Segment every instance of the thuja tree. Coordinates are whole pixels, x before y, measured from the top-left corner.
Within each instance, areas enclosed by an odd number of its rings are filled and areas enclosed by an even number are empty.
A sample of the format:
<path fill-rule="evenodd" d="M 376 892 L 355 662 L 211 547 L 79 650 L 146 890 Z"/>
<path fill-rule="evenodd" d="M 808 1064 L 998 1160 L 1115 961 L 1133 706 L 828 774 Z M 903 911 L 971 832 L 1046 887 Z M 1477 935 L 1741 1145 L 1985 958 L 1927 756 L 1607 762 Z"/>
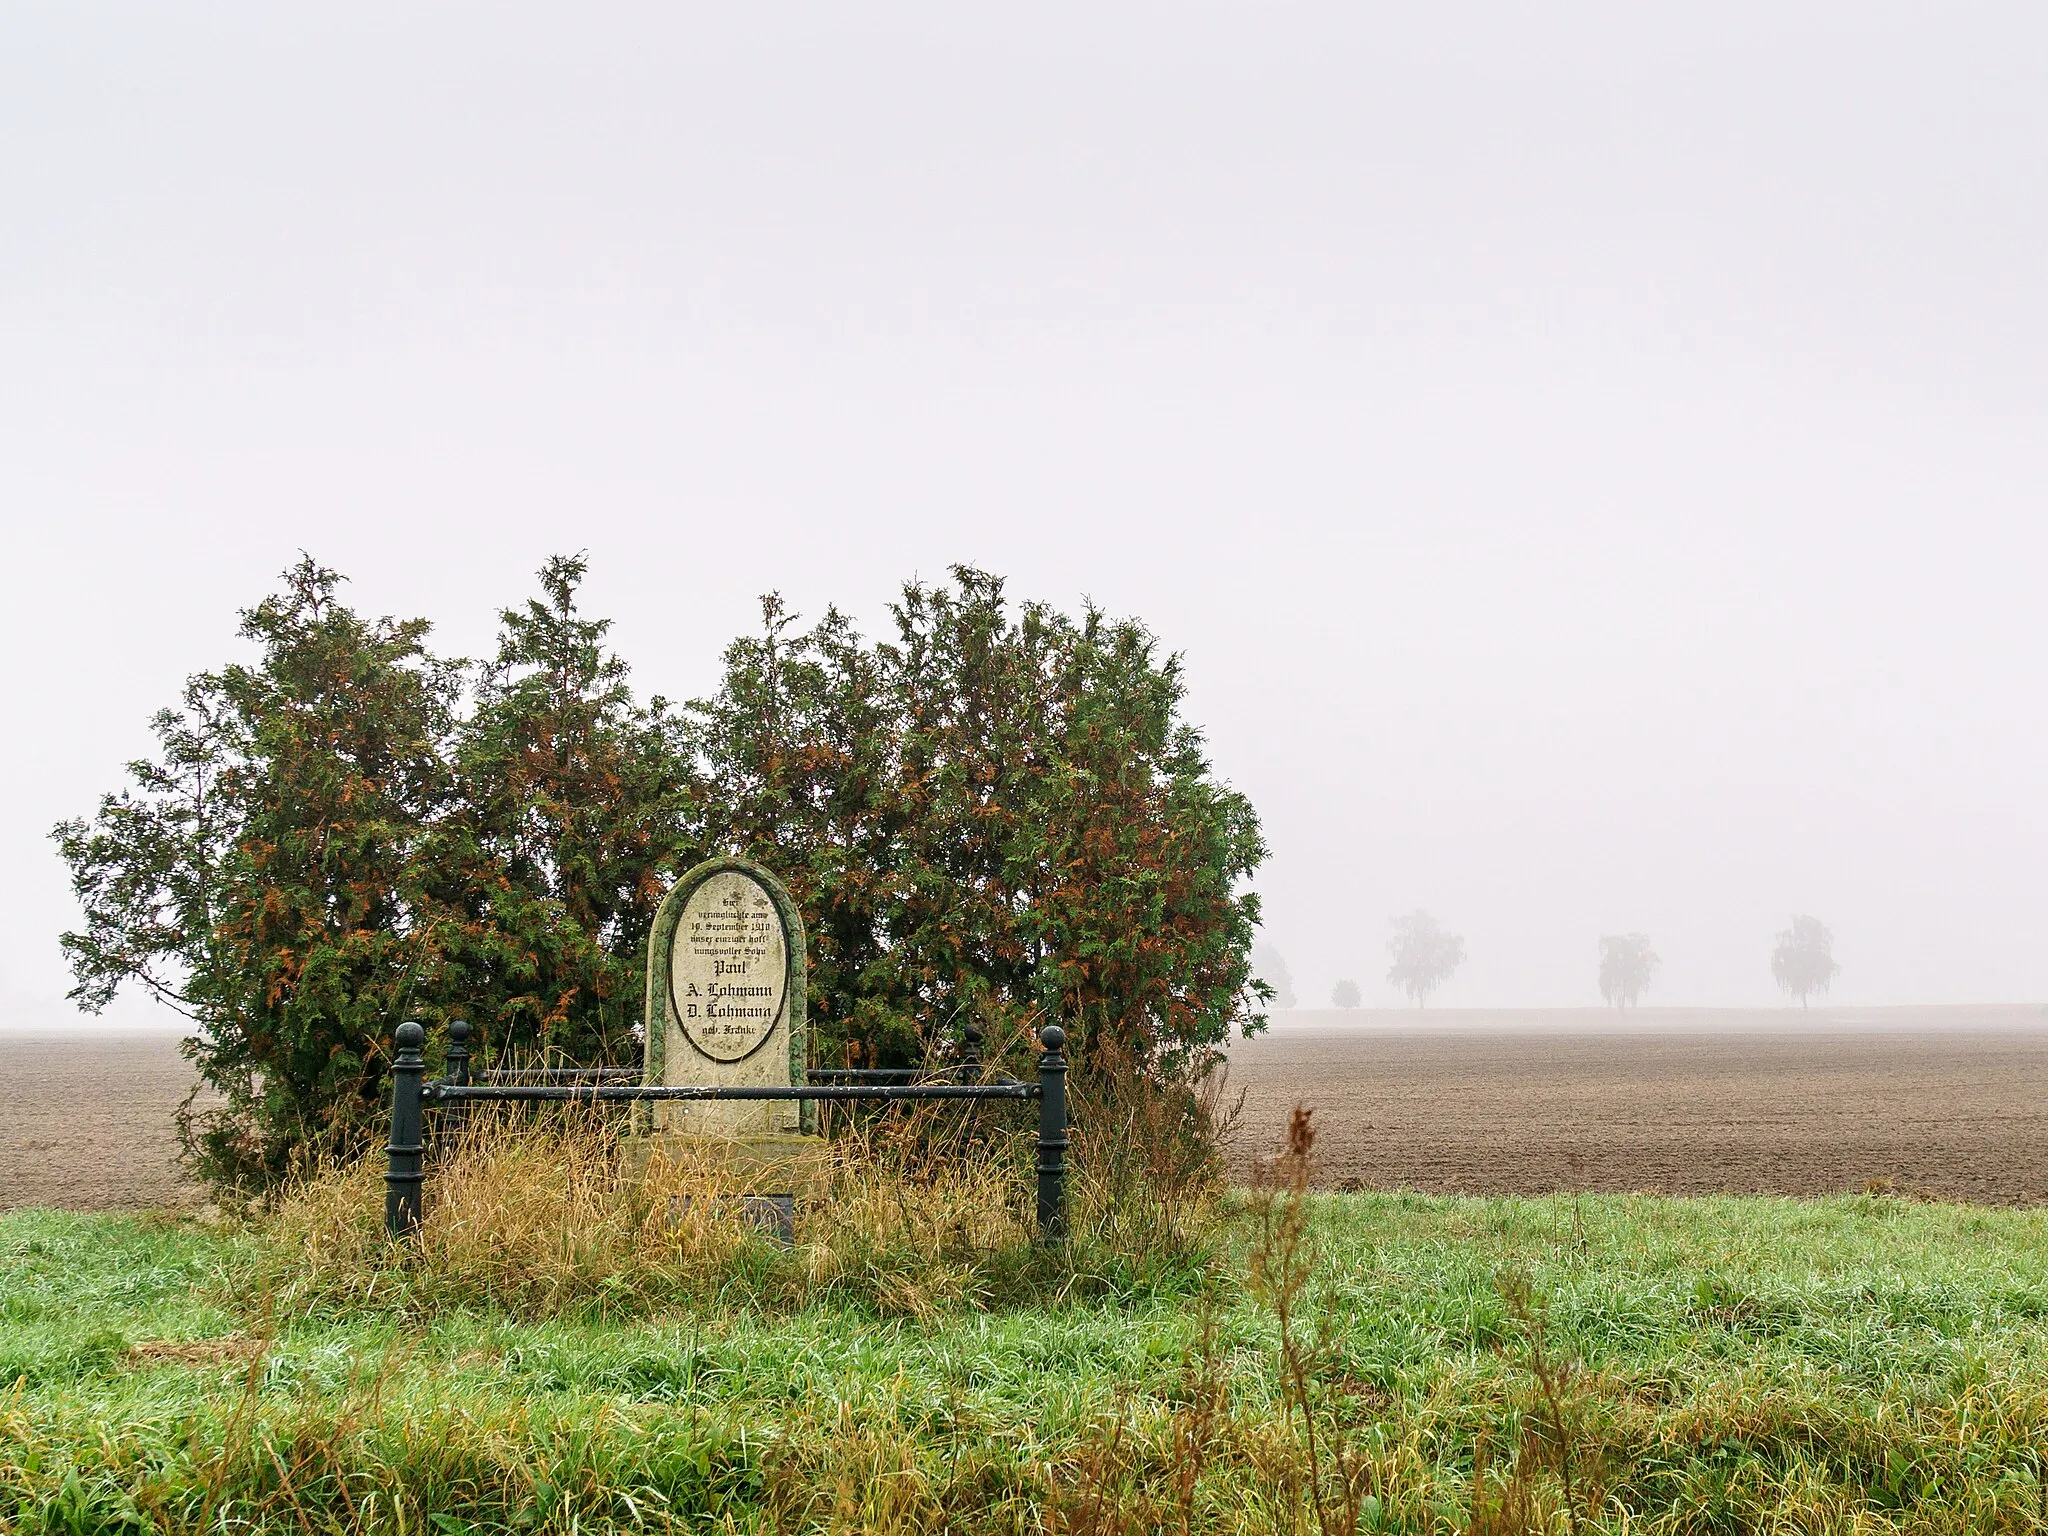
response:
<path fill-rule="evenodd" d="M 900 713 L 881 660 L 835 609 L 811 630 L 801 631 L 778 597 L 764 598 L 761 633 L 734 641 L 725 652 L 722 685 L 714 697 L 692 704 L 690 726 L 696 759 L 705 766 L 706 825 L 714 829 L 720 851 L 746 853 L 776 870 L 801 908 L 809 942 L 807 1023 L 818 1060 L 844 1060 L 847 1050 L 908 1060 L 917 1032 L 891 998 L 871 991 L 886 968 L 900 844 L 910 831 L 896 780 Z"/>
<path fill-rule="evenodd" d="M 219 1103 L 180 1114 L 187 1149 L 207 1176 L 235 1184 L 263 1184 L 307 1150 L 345 1147 L 374 1115 L 390 1024 L 429 989 L 455 926 L 435 898 L 426 851 L 430 826 L 450 809 L 456 791 L 446 755 L 460 689 L 459 673 L 424 652 L 425 623 L 364 619 L 336 600 L 338 577 L 306 560 L 287 575 L 284 591 L 243 614 L 241 634 L 258 648 L 258 660 L 191 679 L 181 707 L 155 717 L 159 757 L 130 764 L 131 787 L 104 799 L 93 819 L 64 823 L 55 832 L 85 913 L 84 927 L 63 936 L 82 1005 L 97 1009 L 130 982 L 190 1016 L 197 1029 L 185 1046 Z"/>
<path fill-rule="evenodd" d="M 480 1026 L 485 1055 L 592 1062 L 637 1061 L 633 1029 L 641 1018 L 645 946 L 655 911 L 676 870 L 699 857 L 696 780 L 677 718 L 660 698 L 643 707 L 632 697 L 625 664 L 605 648 L 609 621 L 587 618 L 576 605 L 586 561 L 558 556 L 540 571 L 541 595 L 502 613 L 499 653 L 480 673 L 473 709 L 453 741 L 454 808 L 437 826 L 428 854 L 440 898 L 461 915 L 440 1000 Z"/>
<path fill-rule="evenodd" d="M 1176 1067 L 1221 1043 L 1234 1024 L 1256 1029 L 1267 990 L 1248 967 L 1258 899 L 1240 887 L 1264 855 L 1257 819 L 1246 798 L 1213 778 L 1198 735 L 1179 715 L 1184 689 L 1179 666 L 1140 625 L 1089 610 L 1076 620 L 1037 603 L 1010 610 L 1000 579 L 963 566 L 948 587 L 907 586 L 892 608 L 893 636 L 868 645 L 836 611 L 805 632 L 770 598 L 762 633 L 729 648 L 722 690 L 697 707 L 697 739 L 710 799 L 706 825 L 726 829 L 732 849 L 773 862 L 789 882 L 813 935 L 811 1026 L 823 1050 L 875 1061 L 914 1060 L 971 1016 L 1005 1015 L 1014 1022 L 1061 1020 L 1083 1054 L 1104 1040 L 1144 1063 Z"/>
<path fill-rule="evenodd" d="M 187 1049 L 217 1097 L 181 1120 L 189 1155 L 216 1182 L 260 1188 L 312 1157 L 363 1147 L 380 1127 L 391 1031 L 403 1017 L 470 1019 L 495 1059 L 632 1060 L 648 929 L 660 896 L 680 870 L 718 848 L 752 854 L 782 872 L 802 906 L 811 937 L 811 1008 L 822 1057 L 909 1062 L 970 1017 L 1020 1025 L 1060 1019 L 1084 1052 L 1106 1041 L 1152 1066 L 1179 1066 L 1263 1021 L 1248 957 L 1258 904 L 1241 886 L 1265 852 L 1251 806 L 1211 774 L 1197 734 L 1180 718 L 1180 668 L 1138 624 L 1007 605 L 997 579 L 963 568 L 947 588 L 906 587 L 887 642 L 868 643 L 835 611 L 806 631 L 771 597 L 761 633 L 730 646 L 716 696 L 680 711 L 635 701 L 601 622 L 578 610 L 581 559 L 556 559 L 541 571 L 539 596 L 504 613 L 497 657 L 479 668 L 432 657 L 424 621 L 366 620 L 339 600 L 339 577 L 306 559 L 241 624 L 258 658 L 192 679 L 181 707 L 157 717 L 158 756 L 131 765 L 131 786 L 56 832 L 86 918 L 64 941 L 86 1008 L 136 985 L 195 1020 Z"/>
<path fill-rule="evenodd" d="M 495 1055 L 624 1056 L 638 1008 L 638 956 L 668 869 L 690 856 L 688 767 L 665 709 L 636 707 L 602 642 L 605 627 L 576 613 L 581 561 L 556 560 L 542 574 L 542 598 L 506 614 L 498 658 L 480 672 L 429 655 L 425 621 L 366 620 L 338 599 L 340 577 L 307 559 L 287 574 L 283 591 L 244 614 L 240 633 L 258 646 L 257 660 L 193 678 L 180 708 L 157 716 L 158 757 L 130 765 L 131 787 L 103 799 L 95 816 L 56 829 L 86 921 L 64 937 L 81 1005 L 97 1009 L 131 983 L 191 1017 L 196 1030 L 185 1046 L 213 1097 L 180 1117 L 187 1154 L 216 1183 L 261 1188 L 313 1155 L 345 1153 L 366 1143 L 381 1122 L 390 1034 L 402 1017 L 474 1019 Z"/>

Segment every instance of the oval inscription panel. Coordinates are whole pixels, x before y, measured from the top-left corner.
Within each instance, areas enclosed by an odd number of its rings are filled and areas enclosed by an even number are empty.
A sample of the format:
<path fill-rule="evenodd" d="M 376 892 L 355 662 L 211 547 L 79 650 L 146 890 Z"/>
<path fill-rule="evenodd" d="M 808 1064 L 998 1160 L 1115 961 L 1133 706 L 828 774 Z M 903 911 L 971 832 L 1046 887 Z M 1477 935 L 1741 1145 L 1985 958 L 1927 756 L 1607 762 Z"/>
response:
<path fill-rule="evenodd" d="M 673 1016 L 688 1040 L 703 1054 L 723 1063 L 747 1058 L 766 1041 L 783 1015 L 788 981 L 788 954 L 782 921 L 766 888 L 744 872 L 725 870 L 708 877 L 688 898 L 676 929 L 670 955 L 669 989 Z"/>

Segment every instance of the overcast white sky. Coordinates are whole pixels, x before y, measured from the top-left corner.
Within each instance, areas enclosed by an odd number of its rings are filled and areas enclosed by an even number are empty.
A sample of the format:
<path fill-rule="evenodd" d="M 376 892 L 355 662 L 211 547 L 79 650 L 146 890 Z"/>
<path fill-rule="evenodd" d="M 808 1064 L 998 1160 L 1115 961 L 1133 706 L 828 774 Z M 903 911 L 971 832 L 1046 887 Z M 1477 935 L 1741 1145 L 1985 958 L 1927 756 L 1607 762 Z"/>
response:
<path fill-rule="evenodd" d="M 1798 909 L 1834 926 L 1844 1002 L 2021 1001 L 2048 996 L 2043 595 L 2048 459 L 2048 7 L 2012 4 L 865 6 L 116 6 L 12 0 L 0 14 L 0 511 L 6 526 L 7 751 L 0 759 L 0 991 L 14 1020 L 63 1018 L 59 932 L 74 911 L 46 829 L 110 788 L 186 675 L 234 655 L 233 622 L 303 547 L 348 573 L 360 607 L 433 618 L 443 647 L 474 654 L 550 552 L 589 550 L 589 593 L 648 692 L 699 693 L 769 587 L 809 614 L 836 600 L 875 628 L 894 585 L 965 559 L 1008 574 L 1014 593 L 1139 615 L 1188 660 L 1191 713 L 1269 828 L 1268 929 L 1310 1000 L 1347 974 L 1380 1003 L 1388 917 L 1421 904 L 1467 935 L 1470 962 L 1444 1004 L 1592 1003 L 1597 935 L 1646 928 L 1666 960 L 1653 1002 L 1768 1003 L 1770 936 Z"/>

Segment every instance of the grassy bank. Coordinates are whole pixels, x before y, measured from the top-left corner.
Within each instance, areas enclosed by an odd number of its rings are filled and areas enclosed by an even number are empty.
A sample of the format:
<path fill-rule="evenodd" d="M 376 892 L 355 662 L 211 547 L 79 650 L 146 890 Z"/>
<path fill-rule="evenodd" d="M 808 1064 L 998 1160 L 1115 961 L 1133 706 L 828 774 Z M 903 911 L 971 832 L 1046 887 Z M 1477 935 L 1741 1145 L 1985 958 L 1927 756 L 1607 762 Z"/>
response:
<path fill-rule="evenodd" d="M 786 1257 L 737 1251 L 716 1282 L 627 1307 L 538 1310 L 397 1286 L 341 1302 L 278 1285 L 276 1233 L 30 1211 L 0 1218 L 0 1531 L 245 1529 L 1140 1530 L 1472 1530 L 2048 1530 L 2048 1236 L 2042 1216 L 1892 1200 L 1474 1200 L 1336 1194 L 1308 1200 L 1294 1350 L 1282 1350 L 1270 1283 L 1286 1257 L 1241 1207 L 1211 1272 L 1136 1287 L 1062 1286 L 1051 1270 L 1006 1299 L 959 1289 L 938 1304 L 907 1308 L 870 1288 L 772 1284 Z"/>

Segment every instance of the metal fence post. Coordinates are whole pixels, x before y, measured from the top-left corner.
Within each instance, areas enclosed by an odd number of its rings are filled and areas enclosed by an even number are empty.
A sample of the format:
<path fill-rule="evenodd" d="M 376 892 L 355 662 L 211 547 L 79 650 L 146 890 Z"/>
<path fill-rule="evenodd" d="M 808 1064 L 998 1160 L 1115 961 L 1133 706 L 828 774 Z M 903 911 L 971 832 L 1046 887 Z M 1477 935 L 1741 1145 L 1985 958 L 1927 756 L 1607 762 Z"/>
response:
<path fill-rule="evenodd" d="M 470 1084 L 470 1052 L 469 1045 L 470 1025 L 459 1017 L 448 1024 L 450 1041 L 447 1052 L 447 1080 L 451 1086 L 465 1087 Z M 440 1109 L 437 1135 L 444 1133 L 452 1143 L 466 1128 L 470 1108 L 466 1101 L 459 1100 Z"/>
<path fill-rule="evenodd" d="M 397 1053 L 394 1061 L 390 1134 L 388 1147 L 386 1224 L 388 1236 L 402 1237 L 419 1227 L 422 1205 L 422 1094 L 424 1029 L 418 1022 L 402 1022 L 395 1034 Z"/>
<path fill-rule="evenodd" d="M 971 1017 L 966 1023 L 961 1035 L 957 1060 L 951 1074 L 952 1082 L 971 1085 L 980 1083 L 985 1075 L 982 1053 L 983 1031 Z M 962 1147 L 969 1156 L 979 1154 L 984 1142 L 980 1122 L 980 1101 L 971 1099 L 967 1104 L 961 1135 Z"/>
<path fill-rule="evenodd" d="M 1067 1059 L 1063 1049 L 1066 1039 L 1064 1030 L 1056 1024 L 1044 1027 L 1039 1038 L 1043 1047 L 1038 1063 L 1040 1110 L 1037 1171 L 1038 1179 L 1037 1215 L 1041 1240 L 1056 1242 L 1063 1239 L 1066 1232 L 1065 1190 L 1066 1156 L 1069 1143 L 1066 1092 Z"/>

